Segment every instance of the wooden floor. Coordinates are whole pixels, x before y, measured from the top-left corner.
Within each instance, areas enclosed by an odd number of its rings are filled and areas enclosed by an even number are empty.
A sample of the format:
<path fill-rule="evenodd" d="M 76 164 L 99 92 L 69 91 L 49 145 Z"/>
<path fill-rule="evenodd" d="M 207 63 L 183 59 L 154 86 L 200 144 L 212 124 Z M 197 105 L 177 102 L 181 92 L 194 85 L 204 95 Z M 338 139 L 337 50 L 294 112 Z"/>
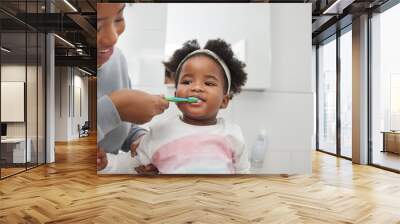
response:
<path fill-rule="evenodd" d="M 18 173 L 26 170 L 25 167 L 23 168 L 1 168 L 1 176 L 2 178 Z"/>
<path fill-rule="evenodd" d="M 178 223 L 386 223 L 400 223 L 400 175 L 368 166 L 352 165 L 350 161 L 336 158 L 322 153 L 314 153 L 313 175 L 275 176 L 209 177 L 165 177 L 97 176 L 95 167 L 96 147 L 95 138 L 85 138 L 81 141 L 57 145 L 55 164 L 42 166 L 0 181 L 0 223 Z"/>
<path fill-rule="evenodd" d="M 0 172 L 1 176 L 0 176 L 1 178 L 5 178 L 9 176 L 14 175 L 18 173 L 22 172 L 28 169 L 32 169 L 38 166 L 36 165 L 38 164 L 27 164 L 27 167 L 24 166 L 26 165 L 19 165 L 19 167 L 14 167 L 8 168 L 10 167 L 5 168 L 1 168 Z"/>

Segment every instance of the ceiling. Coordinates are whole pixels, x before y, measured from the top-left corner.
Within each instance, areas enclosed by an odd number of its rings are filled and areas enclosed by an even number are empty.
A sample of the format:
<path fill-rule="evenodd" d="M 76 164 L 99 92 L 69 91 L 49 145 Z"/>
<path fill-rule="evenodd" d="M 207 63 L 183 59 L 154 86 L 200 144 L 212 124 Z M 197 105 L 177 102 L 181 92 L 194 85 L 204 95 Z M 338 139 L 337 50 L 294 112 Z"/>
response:
<path fill-rule="evenodd" d="M 381 6 L 389 0 L 328 0 L 312 0 L 313 7 L 312 24 L 312 30 L 313 44 L 317 44 L 336 33 L 339 29 L 340 30 L 344 28 L 352 23 L 353 18 L 365 13 L 372 12 Z"/>
<path fill-rule="evenodd" d="M 36 51 L 40 51 L 44 49 L 44 43 L 36 41 L 44 38 L 36 38 L 46 32 L 54 33 L 58 35 L 55 39 L 55 60 L 56 66 L 78 66 L 94 74 L 96 70 L 96 0 L 4 0 L 0 0 L 0 14 L 1 40 L 2 46 L 12 50 L 1 60 L 15 61 L 22 60 L 26 57 L 27 61 L 35 61 L 37 56 Z M 25 38 L 25 31 L 27 34 Z"/>

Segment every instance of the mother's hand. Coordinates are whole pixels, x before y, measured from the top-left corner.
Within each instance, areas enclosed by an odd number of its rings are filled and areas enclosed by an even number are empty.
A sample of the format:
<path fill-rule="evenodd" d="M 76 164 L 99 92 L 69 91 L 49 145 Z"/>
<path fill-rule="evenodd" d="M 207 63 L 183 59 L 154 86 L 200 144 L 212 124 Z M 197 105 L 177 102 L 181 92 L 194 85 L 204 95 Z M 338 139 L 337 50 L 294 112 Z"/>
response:
<path fill-rule="evenodd" d="M 131 122 L 137 124 L 142 124 L 147 122 L 151 120 L 155 116 L 165 111 L 169 106 L 169 102 L 161 95 L 153 95 L 146 93 L 142 91 L 126 89 L 123 89 L 112 92 L 109 96 L 111 100 L 117 109 L 122 121 Z"/>
<path fill-rule="evenodd" d="M 130 145 L 131 155 L 133 157 L 135 157 L 137 154 L 137 148 L 139 145 L 142 139 L 145 134 L 144 134 L 140 136 Z"/>
<path fill-rule="evenodd" d="M 97 148 L 97 169 L 98 171 L 103 169 L 107 166 L 108 162 L 106 154 L 104 150 L 102 149 Z"/>
<path fill-rule="evenodd" d="M 152 164 L 149 164 L 145 166 L 143 165 L 135 168 L 135 169 L 138 174 L 150 175 L 154 175 L 159 174 L 159 172 L 157 168 Z"/>

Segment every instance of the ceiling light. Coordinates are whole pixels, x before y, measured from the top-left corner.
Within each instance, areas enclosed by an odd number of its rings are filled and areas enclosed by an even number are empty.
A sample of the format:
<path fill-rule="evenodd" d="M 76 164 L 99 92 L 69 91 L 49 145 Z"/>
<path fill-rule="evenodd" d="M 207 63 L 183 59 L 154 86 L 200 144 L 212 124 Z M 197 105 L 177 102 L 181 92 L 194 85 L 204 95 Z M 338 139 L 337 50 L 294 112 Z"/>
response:
<path fill-rule="evenodd" d="M 344 9 L 353 3 L 356 0 L 337 0 L 327 8 L 322 14 L 342 14 Z"/>
<path fill-rule="evenodd" d="M 69 0 L 64 0 L 65 4 L 67 4 L 74 12 L 78 12 L 78 11 L 72 4 L 67 1 Z"/>
<path fill-rule="evenodd" d="M 340 1 L 341 0 L 337 0 L 325 10 L 324 11 L 322 14 L 326 14 L 331 12 L 333 8 L 334 9 L 335 8 Z"/>
<path fill-rule="evenodd" d="M 90 75 L 88 76 L 92 76 L 92 74 L 87 71 L 82 69 L 78 67 L 78 71 L 79 70 L 84 73 Z"/>
<path fill-rule="evenodd" d="M 77 48 L 76 51 L 78 54 L 79 55 L 83 55 L 83 49 L 79 48 Z"/>
<path fill-rule="evenodd" d="M 53 35 L 65 43 L 73 48 L 75 48 L 75 45 L 74 45 L 65 39 L 60 36 L 56 34 Z"/>
<path fill-rule="evenodd" d="M 2 52 L 3 51 L 7 53 L 10 53 L 12 51 L 6 48 L 2 47 L 0 48 Z"/>

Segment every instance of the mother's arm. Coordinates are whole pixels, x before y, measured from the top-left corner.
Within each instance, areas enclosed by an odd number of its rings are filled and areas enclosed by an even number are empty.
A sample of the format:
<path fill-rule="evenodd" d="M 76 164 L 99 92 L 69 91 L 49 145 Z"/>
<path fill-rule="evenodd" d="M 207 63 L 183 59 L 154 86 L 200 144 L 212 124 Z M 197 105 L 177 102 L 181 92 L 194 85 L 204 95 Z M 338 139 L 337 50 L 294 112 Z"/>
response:
<path fill-rule="evenodd" d="M 122 89 L 111 92 L 109 95 L 104 95 L 97 100 L 98 121 L 97 125 L 98 133 L 98 137 L 97 141 L 99 142 L 103 139 L 105 135 L 118 126 L 123 122 L 130 122 L 138 124 L 142 124 L 148 122 L 155 116 L 163 112 L 169 107 L 169 102 L 159 95 L 151 95 L 139 90 Z"/>
<path fill-rule="evenodd" d="M 140 142 L 141 138 L 145 134 L 147 133 L 147 130 L 137 125 L 133 124 L 132 124 L 129 132 L 121 147 L 121 150 L 127 152 L 131 151 L 135 151 L 136 148 Z"/>
<path fill-rule="evenodd" d="M 120 125 L 122 121 L 119 115 L 118 111 L 112 101 L 108 95 L 104 95 L 97 100 L 97 110 L 98 114 L 97 119 L 98 117 L 97 124 L 97 142 L 99 142 L 103 139 L 105 135 Z"/>

